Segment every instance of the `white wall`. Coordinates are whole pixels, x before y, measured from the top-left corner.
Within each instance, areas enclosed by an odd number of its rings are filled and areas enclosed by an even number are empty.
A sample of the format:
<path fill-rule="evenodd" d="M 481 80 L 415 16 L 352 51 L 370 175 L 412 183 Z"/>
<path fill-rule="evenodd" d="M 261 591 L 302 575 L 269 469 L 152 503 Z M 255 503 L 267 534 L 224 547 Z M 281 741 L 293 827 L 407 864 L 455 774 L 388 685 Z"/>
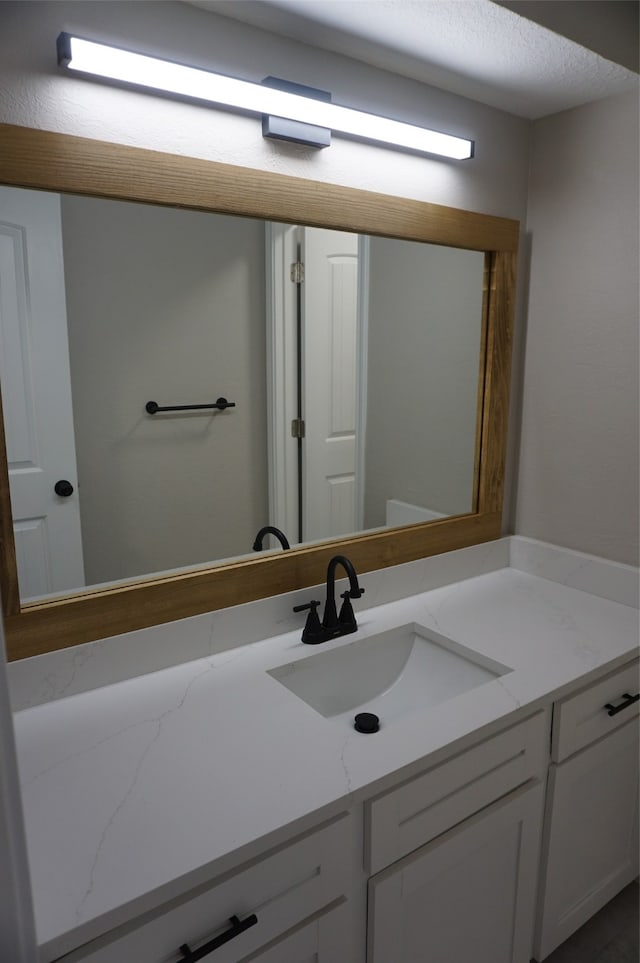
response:
<path fill-rule="evenodd" d="M 638 98 L 631 93 L 558 114 L 534 123 L 528 225 L 532 255 L 516 532 L 622 562 L 638 564 L 638 262 Z"/>
<path fill-rule="evenodd" d="M 62 223 L 77 464 L 86 582 L 92 584 L 250 553 L 256 532 L 268 519 L 264 223 L 256 220 L 81 197 L 62 197 Z M 214 402 L 221 395 L 237 406 L 222 413 L 206 411 L 148 416 L 143 408 L 150 399 L 163 406 Z"/>
<path fill-rule="evenodd" d="M 473 511 L 476 417 L 482 320 L 484 253 L 380 238 L 370 238 L 370 267 L 365 495 L 365 529 L 385 525 L 386 499 L 393 498 L 445 515 L 464 514 Z"/>
<path fill-rule="evenodd" d="M 523 220 L 526 212 L 529 133 L 528 122 L 441 91 L 172 2 L 4 2 L 0 3 L 0 121 L 141 146 L 431 201 Z M 635 531 L 637 450 L 636 313 L 632 318 L 633 298 L 620 294 L 619 285 L 629 288 L 637 212 L 635 109 L 629 98 L 613 104 L 598 104 L 537 123 L 533 170 L 531 230 L 534 254 L 517 531 L 622 560 L 632 560 Z M 476 158 L 460 163 L 426 159 L 338 139 L 322 153 L 262 140 L 257 120 L 90 83 L 61 74 L 56 66 L 55 37 L 64 29 L 250 79 L 272 74 L 331 90 L 336 101 L 476 139 Z M 516 337 L 515 398 L 519 398 L 520 342 Z M 512 407 L 512 427 L 519 423 L 518 405 Z"/>
<path fill-rule="evenodd" d="M 523 219 L 527 208 L 529 123 L 448 93 L 174 2 L 61 2 L 0 3 L 0 121 L 61 131 L 203 157 Z M 517 521 L 513 504 L 514 483 L 507 477 L 506 528 L 622 560 L 634 560 L 637 504 L 634 415 L 637 411 L 634 293 L 633 243 L 637 223 L 636 110 L 631 97 L 584 107 L 536 123 L 531 188 L 532 279 L 527 368 Z M 328 150 L 318 152 L 262 140 L 257 120 L 69 78 L 56 69 L 54 39 L 62 28 L 255 80 L 271 73 L 332 90 L 335 100 L 476 139 L 476 158 L 458 163 L 427 159 L 337 139 Z M 516 337 L 509 463 L 513 470 L 518 452 L 520 382 L 526 272 L 521 269 Z"/>
<path fill-rule="evenodd" d="M 44 2 L 1 2 L 0 7 L 0 120 L 190 155 L 433 201 L 517 218 L 524 217 L 526 197 L 527 123 L 491 108 L 397 76 L 171 0 Z M 477 139 L 475 160 L 455 163 L 409 155 L 335 138 L 329 150 L 315 151 L 262 139 L 260 120 L 88 82 L 58 70 L 54 43 L 60 30 L 68 30 L 258 82 L 269 73 L 332 91 L 334 101 Z"/>
<path fill-rule="evenodd" d="M 173 2 L 95 2 L 0 2 L 0 121 L 146 147 L 418 199 L 523 220 L 526 212 L 529 122 L 475 102 L 212 14 L 191 6 Z M 271 74 L 330 90 L 335 101 L 475 139 L 477 156 L 465 163 L 431 159 L 335 138 L 330 148 L 318 151 L 262 139 L 259 120 L 93 83 L 66 75 L 56 67 L 55 38 L 62 29 L 252 80 Z M 512 511 L 510 470 L 506 481 L 505 530 L 509 530 Z M 520 337 L 516 331 L 514 399 L 518 398 Z M 509 459 L 511 470 L 516 456 L 517 431 L 512 431 Z M 517 328 L 522 327 L 523 301 L 521 297 Z M 519 424 L 515 404 L 512 424 Z"/>

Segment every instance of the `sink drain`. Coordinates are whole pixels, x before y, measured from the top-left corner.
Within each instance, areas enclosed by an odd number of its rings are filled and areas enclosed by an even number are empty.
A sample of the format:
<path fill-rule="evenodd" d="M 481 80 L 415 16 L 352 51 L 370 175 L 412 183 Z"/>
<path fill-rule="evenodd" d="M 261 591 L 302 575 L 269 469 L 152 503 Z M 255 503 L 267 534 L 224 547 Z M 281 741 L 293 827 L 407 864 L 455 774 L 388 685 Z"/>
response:
<path fill-rule="evenodd" d="M 365 733 L 374 733 L 378 731 L 380 726 L 380 721 L 378 716 L 373 713 L 363 712 L 356 715 L 354 719 L 354 727 L 358 732 Z"/>

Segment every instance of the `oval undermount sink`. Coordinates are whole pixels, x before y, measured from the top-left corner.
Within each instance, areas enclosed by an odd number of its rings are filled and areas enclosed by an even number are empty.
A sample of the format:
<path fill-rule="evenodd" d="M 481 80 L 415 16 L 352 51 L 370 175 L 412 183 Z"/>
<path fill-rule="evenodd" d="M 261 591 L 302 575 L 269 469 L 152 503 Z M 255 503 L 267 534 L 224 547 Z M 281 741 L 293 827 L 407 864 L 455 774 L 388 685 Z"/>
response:
<path fill-rule="evenodd" d="M 325 717 L 330 718 L 357 711 L 371 711 L 379 715 L 382 725 L 416 710 L 436 705 L 493 680 L 511 671 L 508 667 L 487 658 L 460 644 L 416 623 L 410 623 L 269 670 L 268 674 Z"/>

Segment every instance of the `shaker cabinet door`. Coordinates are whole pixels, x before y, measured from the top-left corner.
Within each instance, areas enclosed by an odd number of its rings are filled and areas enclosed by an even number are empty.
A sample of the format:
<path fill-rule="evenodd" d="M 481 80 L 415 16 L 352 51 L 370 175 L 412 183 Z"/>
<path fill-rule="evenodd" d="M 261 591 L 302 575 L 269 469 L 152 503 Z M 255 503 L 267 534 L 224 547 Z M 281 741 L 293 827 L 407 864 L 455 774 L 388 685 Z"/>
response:
<path fill-rule="evenodd" d="M 371 878 L 369 882 L 369 913 L 367 963 L 529 963 L 532 948 L 535 900 L 543 801 L 543 785 L 536 781 L 509 795 Z"/>
<path fill-rule="evenodd" d="M 636 720 L 631 722 L 550 770 L 547 810 L 550 814 L 547 845 L 546 869 L 543 861 L 544 887 L 542 893 L 542 908 L 535 948 L 535 959 L 541 961 L 638 875 L 638 729 Z"/>

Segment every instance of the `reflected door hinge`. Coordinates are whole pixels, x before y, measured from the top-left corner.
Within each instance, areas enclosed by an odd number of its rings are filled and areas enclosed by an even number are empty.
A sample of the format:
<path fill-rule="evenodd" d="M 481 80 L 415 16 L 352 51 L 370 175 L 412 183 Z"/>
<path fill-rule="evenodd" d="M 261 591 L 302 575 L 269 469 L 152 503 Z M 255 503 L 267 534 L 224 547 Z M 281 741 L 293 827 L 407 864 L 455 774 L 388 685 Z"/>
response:
<path fill-rule="evenodd" d="M 302 283 L 304 280 L 304 264 L 300 261 L 291 264 L 290 277 L 292 282 L 298 284 Z"/>
<path fill-rule="evenodd" d="M 297 418 L 292 420 L 291 425 L 291 434 L 293 438 L 299 438 L 301 439 L 305 437 L 305 421 L 301 418 Z"/>

